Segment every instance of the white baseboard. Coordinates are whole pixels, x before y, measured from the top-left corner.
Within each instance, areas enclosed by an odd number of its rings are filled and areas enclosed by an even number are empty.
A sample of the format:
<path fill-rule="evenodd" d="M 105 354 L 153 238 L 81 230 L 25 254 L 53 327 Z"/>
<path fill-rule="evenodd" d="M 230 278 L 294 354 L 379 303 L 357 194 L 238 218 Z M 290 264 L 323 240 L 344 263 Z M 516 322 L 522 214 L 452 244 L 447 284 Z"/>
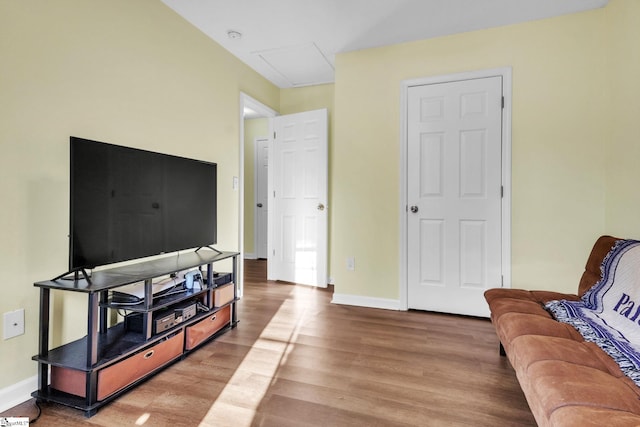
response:
<path fill-rule="evenodd" d="M 401 310 L 400 301 L 398 300 L 387 299 L 361 296 L 344 294 L 340 294 L 334 293 L 331 302 L 335 304 L 348 305 L 382 309 L 393 310 Z"/>
<path fill-rule="evenodd" d="M 1 389 L 0 390 L 0 412 L 3 412 L 20 404 L 30 399 L 33 391 L 37 390 L 38 386 L 38 378 L 37 375 Z"/>
<path fill-rule="evenodd" d="M 249 259 L 253 260 L 257 259 L 257 256 L 255 254 L 251 253 L 244 253 L 244 259 Z"/>

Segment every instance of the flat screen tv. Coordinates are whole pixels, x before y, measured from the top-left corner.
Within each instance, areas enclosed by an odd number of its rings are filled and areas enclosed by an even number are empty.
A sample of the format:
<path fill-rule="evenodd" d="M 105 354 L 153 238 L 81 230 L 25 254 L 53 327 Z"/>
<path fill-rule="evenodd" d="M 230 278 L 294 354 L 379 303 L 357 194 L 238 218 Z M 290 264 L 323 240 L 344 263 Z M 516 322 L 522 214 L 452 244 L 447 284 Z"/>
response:
<path fill-rule="evenodd" d="M 214 245 L 217 238 L 217 164 L 74 137 L 70 137 L 70 233 L 69 270 L 74 271 L 186 249 Z"/>

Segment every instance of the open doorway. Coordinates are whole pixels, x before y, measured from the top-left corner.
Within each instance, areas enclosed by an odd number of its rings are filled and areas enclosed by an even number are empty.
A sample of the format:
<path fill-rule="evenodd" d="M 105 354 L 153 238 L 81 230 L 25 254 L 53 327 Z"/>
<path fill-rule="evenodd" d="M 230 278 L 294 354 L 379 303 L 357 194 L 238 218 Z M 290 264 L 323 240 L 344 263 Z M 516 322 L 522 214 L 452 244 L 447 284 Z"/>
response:
<path fill-rule="evenodd" d="M 253 221 L 248 218 L 244 218 L 247 223 L 253 222 L 253 259 L 265 260 L 268 258 L 268 210 L 269 206 L 268 189 L 269 147 L 269 139 L 266 137 L 257 136 L 247 139 L 253 140 L 254 166 L 253 170 L 254 174 L 253 180 L 254 184 L 253 211 Z M 249 250 L 245 257 L 249 259 Z M 269 119 L 254 119 L 265 121 Z M 263 127 L 262 122 L 258 126 Z"/>
<path fill-rule="evenodd" d="M 240 252 L 244 255 L 239 259 L 240 265 L 239 271 L 242 275 L 243 268 L 243 258 L 257 258 L 255 247 L 256 210 L 260 209 L 255 201 L 256 187 L 255 160 L 255 139 L 268 139 L 273 132 L 271 119 L 279 114 L 276 111 L 258 101 L 245 93 L 240 93 L 240 158 L 239 213 L 240 217 L 239 236 L 239 244 Z M 242 276 L 239 282 L 242 283 Z M 242 286 L 240 292 L 242 296 Z"/>

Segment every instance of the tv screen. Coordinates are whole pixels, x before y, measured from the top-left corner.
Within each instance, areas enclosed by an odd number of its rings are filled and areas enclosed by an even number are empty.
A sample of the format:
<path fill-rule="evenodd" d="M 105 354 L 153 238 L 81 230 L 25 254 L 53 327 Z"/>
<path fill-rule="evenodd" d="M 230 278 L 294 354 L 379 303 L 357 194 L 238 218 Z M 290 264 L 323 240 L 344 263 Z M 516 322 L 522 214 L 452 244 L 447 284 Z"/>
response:
<path fill-rule="evenodd" d="M 87 268 L 192 248 L 216 244 L 217 235 L 216 164 L 207 162 L 78 138 L 70 137 L 70 271 Z"/>

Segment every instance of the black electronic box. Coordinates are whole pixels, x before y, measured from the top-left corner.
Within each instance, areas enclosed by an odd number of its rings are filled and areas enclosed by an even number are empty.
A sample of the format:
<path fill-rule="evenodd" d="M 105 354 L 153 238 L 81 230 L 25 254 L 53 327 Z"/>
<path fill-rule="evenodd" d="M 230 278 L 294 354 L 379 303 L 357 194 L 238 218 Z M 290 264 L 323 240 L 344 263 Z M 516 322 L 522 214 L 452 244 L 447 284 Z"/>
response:
<path fill-rule="evenodd" d="M 197 301 L 188 301 L 166 309 L 154 312 L 152 324 L 152 333 L 157 334 L 166 331 L 179 324 L 195 316 L 197 312 Z M 130 331 L 143 333 L 143 313 L 133 313 L 125 316 L 125 329 Z"/>

